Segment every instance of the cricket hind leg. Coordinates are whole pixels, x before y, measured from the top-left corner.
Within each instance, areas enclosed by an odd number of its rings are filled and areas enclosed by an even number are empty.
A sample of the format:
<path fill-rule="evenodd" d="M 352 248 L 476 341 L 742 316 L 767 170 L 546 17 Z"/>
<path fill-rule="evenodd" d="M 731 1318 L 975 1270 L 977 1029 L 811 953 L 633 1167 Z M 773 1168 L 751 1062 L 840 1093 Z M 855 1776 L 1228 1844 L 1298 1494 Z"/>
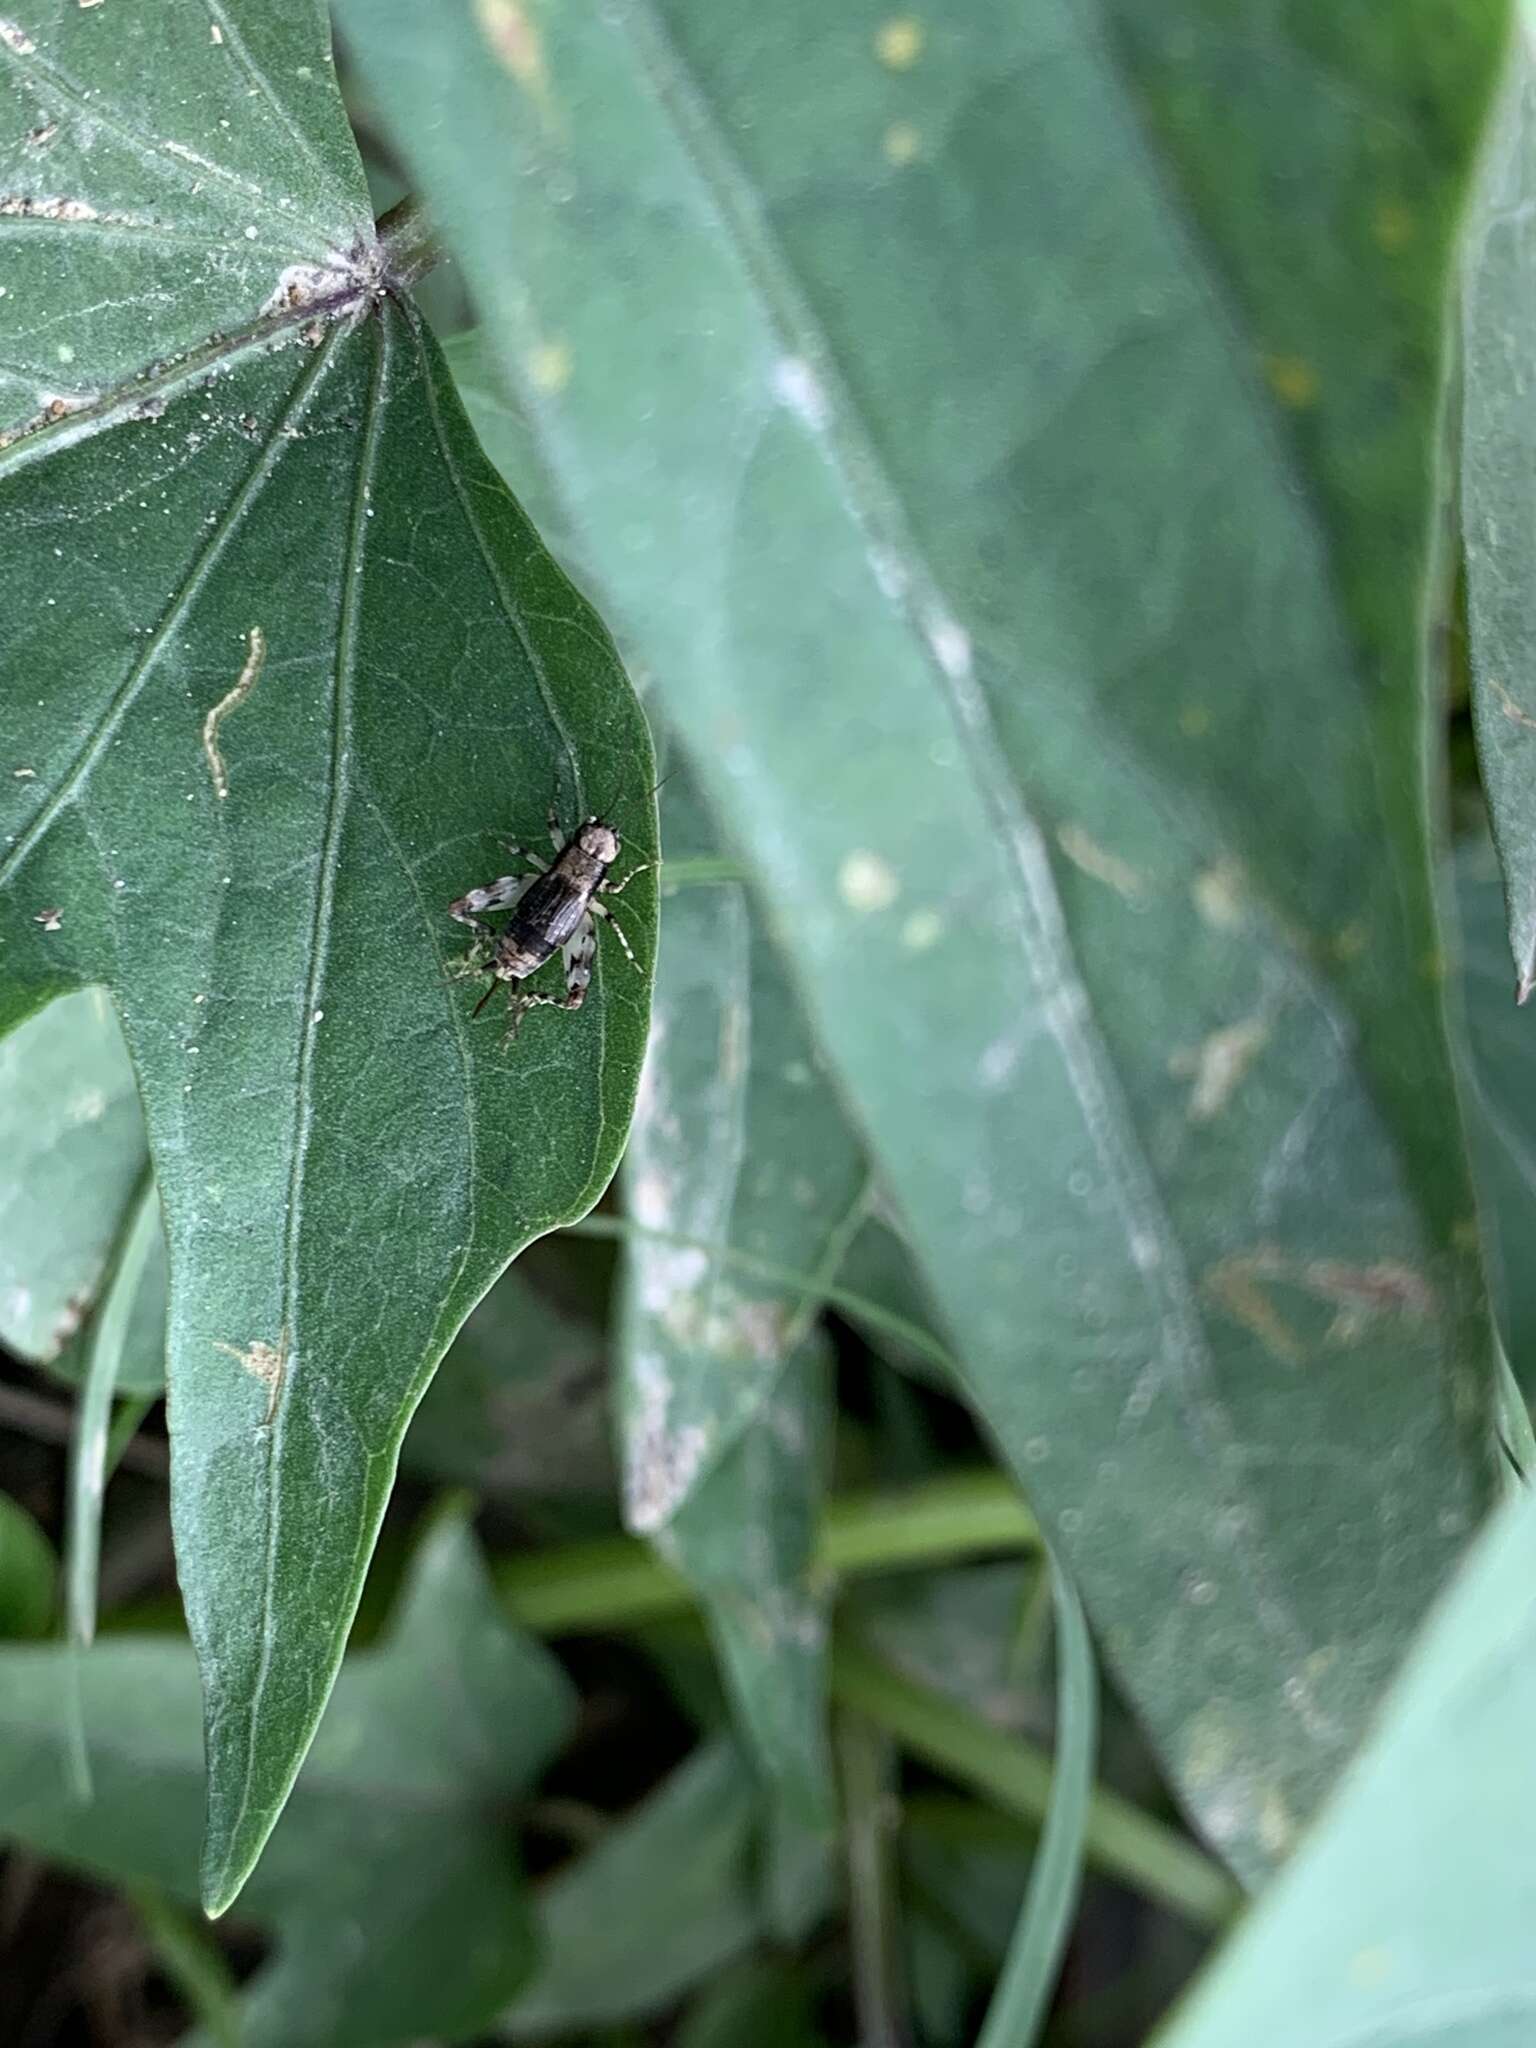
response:
<path fill-rule="evenodd" d="M 581 1009 L 590 983 L 597 942 L 595 925 L 589 913 L 584 916 L 575 933 L 562 949 L 566 988 L 563 1007 L 572 1011 Z"/>
<path fill-rule="evenodd" d="M 449 905 L 449 915 L 484 937 L 494 936 L 491 928 L 479 913 L 513 907 L 536 878 L 532 875 L 505 875 L 488 885 L 472 890 Z"/>
<path fill-rule="evenodd" d="M 579 1003 L 573 1005 L 567 996 L 544 991 L 531 991 L 508 984 L 508 1027 L 501 1041 L 501 1049 L 505 1050 L 515 1042 L 527 1013 L 539 1007 L 571 1008 L 579 1007 Z"/>

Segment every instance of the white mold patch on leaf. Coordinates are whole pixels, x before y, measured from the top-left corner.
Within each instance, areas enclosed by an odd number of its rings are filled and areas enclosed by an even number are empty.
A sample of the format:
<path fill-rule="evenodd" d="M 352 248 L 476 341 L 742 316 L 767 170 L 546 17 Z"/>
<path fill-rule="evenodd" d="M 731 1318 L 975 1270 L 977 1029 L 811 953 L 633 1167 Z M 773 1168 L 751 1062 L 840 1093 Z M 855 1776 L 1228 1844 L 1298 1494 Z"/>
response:
<path fill-rule="evenodd" d="M 671 1385 L 665 1362 L 656 1354 L 641 1350 L 634 1355 L 631 1366 L 633 1409 L 627 1436 L 624 1482 L 626 1524 L 638 1534 L 653 1534 L 664 1526 L 690 1494 L 711 1448 L 708 1433 L 697 1423 L 673 1428 L 670 1421 Z"/>

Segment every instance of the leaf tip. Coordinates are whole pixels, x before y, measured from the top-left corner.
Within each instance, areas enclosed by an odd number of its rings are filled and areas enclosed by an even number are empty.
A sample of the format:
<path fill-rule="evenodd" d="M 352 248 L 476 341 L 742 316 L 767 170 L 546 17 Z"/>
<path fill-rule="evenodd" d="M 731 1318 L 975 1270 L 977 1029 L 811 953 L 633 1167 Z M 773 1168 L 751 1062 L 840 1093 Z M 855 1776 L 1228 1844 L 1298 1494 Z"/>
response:
<path fill-rule="evenodd" d="M 1515 998 L 1517 1006 L 1523 1007 L 1536 989 L 1536 963 L 1532 963 L 1524 968 L 1519 974 L 1516 985 Z"/>

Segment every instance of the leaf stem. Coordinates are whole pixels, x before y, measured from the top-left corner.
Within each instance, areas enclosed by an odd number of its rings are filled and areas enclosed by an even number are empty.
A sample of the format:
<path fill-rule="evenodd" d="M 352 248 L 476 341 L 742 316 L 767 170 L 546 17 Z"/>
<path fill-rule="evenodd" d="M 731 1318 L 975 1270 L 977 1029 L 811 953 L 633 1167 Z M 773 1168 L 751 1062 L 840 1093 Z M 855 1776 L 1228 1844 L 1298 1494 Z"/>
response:
<path fill-rule="evenodd" d="M 905 2019 L 906 2003 L 898 1915 L 895 1840 L 900 1811 L 895 1750 L 887 1733 L 856 1712 L 846 1711 L 836 1715 L 835 1742 L 844 1824 L 844 1847 L 854 2002 L 861 2048 L 906 2048 L 911 2036 Z"/>
<path fill-rule="evenodd" d="M 1006 1479 L 993 1472 L 956 1474 L 905 1490 L 844 1497 L 827 1504 L 814 1569 L 832 1576 L 952 1562 L 976 1556 L 1036 1549 L 1039 1540 L 1037 1526 Z M 599 1633 L 691 1609 L 696 1602 L 687 1582 L 636 1539 L 621 1537 L 567 1545 L 493 1562 L 492 1570 L 502 1596 L 520 1623 L 543 1634 Z"/>
<path fill-rule="evenodd" d="M 976 2048 L 1034 2048 L 1048 2011 L 1077 1908 L 1092 1807 L 1098 1728 L 1097 1674 L 1086 1619 L 1073 1587 L 1053 1553 L 1049 1562 L 1057 1625 L 1055 1747 L 1049 1806 L 1015 1930 Z"/>
<path fill-rule="evenodd" d="M 407 195 L 381 217 L 376 225 L 386 276 L 391 286 L 401 291 L 409 291 L 443 259 L 443 252 L 422 204 L 414 195 Z"/>
<path fill-rule="evenodd" d="M 996 1729 L 959 1702 L 907 1678 L 845 1633 L 834 1641 L 832 1668 L 833 1697 L 884 1727 L 909 1750 L 1006 1810 L 1038 1825 L 1049 1810 L 1052 1770 L 1049 1758 L 1032 1744 Z M 1170 1827 L 1145 1814 L 1114 1792 L 1098 1786 L 1091 1797 L 1084 1841 L 1088 1861 L 1201 1928 L 1216 1929 L 1226 1926 L 1241 1900 L 1236 1887 L 1216 1863 Z"/>

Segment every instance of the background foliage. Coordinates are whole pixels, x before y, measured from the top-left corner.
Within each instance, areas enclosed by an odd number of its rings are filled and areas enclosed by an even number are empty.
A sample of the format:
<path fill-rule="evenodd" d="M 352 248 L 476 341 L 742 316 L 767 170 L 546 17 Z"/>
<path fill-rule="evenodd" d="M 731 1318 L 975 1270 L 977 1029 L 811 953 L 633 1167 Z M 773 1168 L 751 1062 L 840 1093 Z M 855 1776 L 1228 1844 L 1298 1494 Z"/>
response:
<path fill-rule="evenodd" d="M 17 2038 L 347 2043 L 477 2040 L 1004 2044 L 1281 2039 L 1504 2047 L 1529 2031 L 1523 1735 L 1535 1662 L 1512 1614 L 1536 1537 L 1512 1475 L 1528 1446 L 1529 1061 L 1508 967 L 1529 978 L 1525 439 L 1531 315 L 1525 34 L 1502 5 L 973 0 L 939 17 L 874 5 L 337 0 L 341 91 L 318 6 L 29 0 L 0 22 L 0 513 L 8 539 L 0 876 L 0 1335 L 17 1362 L 0 1389 L 0 1811 Z M 510 1052 L 458 979 L 445 905 L 560 818 L 610 810 L 632 865 L 656 851 L 659 752 L 661 874 L 637 878 L 581 1016 L 536 1015 Z M 1458 736 L 1467 648 L 1503 886 Z M 1459 434 L 1467 577 L 1456 576 L 1447 450 Z M 1258 1901 L 1176 2011 L 1170 2005 L 1246 1895 Z"/>

